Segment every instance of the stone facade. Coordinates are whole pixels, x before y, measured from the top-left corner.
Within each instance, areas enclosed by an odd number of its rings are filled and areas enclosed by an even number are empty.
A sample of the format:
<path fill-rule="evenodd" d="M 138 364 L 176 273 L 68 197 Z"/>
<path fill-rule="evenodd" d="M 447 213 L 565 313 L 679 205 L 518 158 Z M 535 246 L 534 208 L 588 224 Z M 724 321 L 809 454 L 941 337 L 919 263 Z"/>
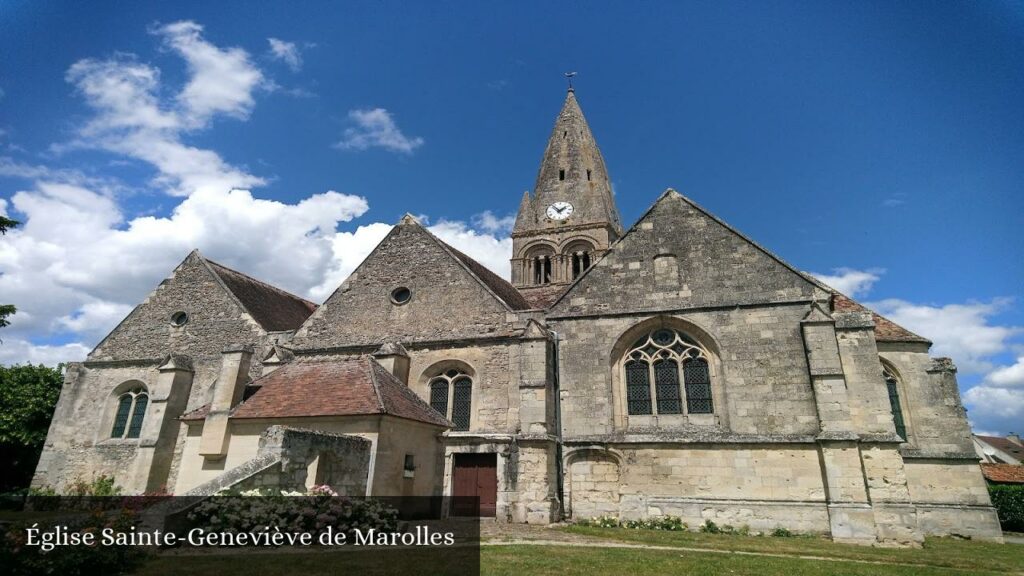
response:
<path fill-rule="evenodd" d="M 784 528 L 860 543 L 915 544 L 928 534 L 959 534 L 998 540 L 1002 537 L 974 454 L 952 363 L 928 357 L 930 343 L 803 274 L 682 195 L 669 189 L 627 232 L 622 230 L 602 155 L 571 91 L 550 136 L 534 191 L 523 196 L 513 235 L 512 282 L 505 282 L 406 216 L 322 306 L 315 306 L 192 254 L 81 363 L 71 365 L 35 480 L 58 488 L 105 472 L 132 493 L 166 487 L 179 494 L 232 485 L 306 486 L 317 477 L 369 495 L 460 496 L 471 484 L 500 521 L 540 523 L 610 514 L 625 519 L 677 515 L 693 527 L 708 520 L 763 531 Z M 374 353 L 374 365 L 408 396 L 384 394 L 376 375 L 367 397 L 342 399 L 354 387 L 323 388 L 316 378 L 300 381 L 280 397 L 283 376 L 315 365 L 340 365 Z M 149 394 L 140 429 L 119 428 L 117 408 L 125 394 Z M 246 417 L 273 387 L 287 410 Z M 269 448 L 293 437 L 290 460 Z M 340 398 L 317 398 L 324 389 Z M 342 408 L 325 414 L 319 404 Z"/>

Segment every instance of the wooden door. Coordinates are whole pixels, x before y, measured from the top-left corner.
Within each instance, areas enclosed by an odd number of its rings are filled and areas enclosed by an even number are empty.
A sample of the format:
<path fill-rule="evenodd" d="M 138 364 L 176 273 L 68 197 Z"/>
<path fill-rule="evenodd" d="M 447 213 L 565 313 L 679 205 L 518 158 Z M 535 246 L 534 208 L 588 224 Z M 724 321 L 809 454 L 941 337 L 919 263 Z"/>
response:
<path fill-rule="evenodd" d="M 492 517 L 496 516 L 497 478 L 496 453 L 488 454 L 458 454 L 454 455 L 453 471 L 452 516 L 477 516 Z"/>

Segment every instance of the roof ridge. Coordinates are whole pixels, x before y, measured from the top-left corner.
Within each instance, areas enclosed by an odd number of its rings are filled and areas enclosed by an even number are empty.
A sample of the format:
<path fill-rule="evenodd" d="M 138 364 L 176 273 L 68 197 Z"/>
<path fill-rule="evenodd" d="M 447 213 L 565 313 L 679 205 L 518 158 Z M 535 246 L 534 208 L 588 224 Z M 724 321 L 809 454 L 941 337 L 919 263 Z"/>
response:
<path fill-rule="evenodd" d="M 373 364 L 377 364 L 376 360 L 371 355 L 362 355 L 361 360 L 365 362 L 365 366 L 367 370 L 381 414 L 387 414 L 389 413 L 385 405 L 384 400 Z"/>
<path fill-rule="evenodd" d="M 402 225 L 414 225 L 425 233 L 453 258 L 459 262 L 461 266 L 489 292 L 511 311 L 532 309 L 533 307 L 525 297 L 509 282 L 492 271 L 484 265 L 445 242 L 431 232 L 416 220 L 407 223 L 403 221 Z M 513 297 L 518 298 L 518 302 L 510 302 L 491 286 L 490 281 L 498 282 L 503 290 L 509 290 Z M 479 274 L 470 263 L 480 268 Z M 489 276 L 486 280 L 482 275 Z"/>
<path fill-rule="evenodd" d="M 260 285 L 275 291 L 281 294 L 314 306 L 319 306 L 316 303 L 267 282 L 258 279 L 250 275 L 216 262 L 205 257 L 200 254 L 201 258 L 211 265 L 225 270 L 231 273 L 237 274 Z"/>

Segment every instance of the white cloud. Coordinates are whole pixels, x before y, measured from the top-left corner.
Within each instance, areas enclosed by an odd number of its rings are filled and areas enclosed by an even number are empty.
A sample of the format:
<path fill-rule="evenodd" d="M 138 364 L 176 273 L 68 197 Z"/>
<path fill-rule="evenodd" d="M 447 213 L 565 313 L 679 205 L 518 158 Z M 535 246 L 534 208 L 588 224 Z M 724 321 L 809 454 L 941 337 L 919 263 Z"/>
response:
<path fill-rule="evenodd" d="M 84 360 L 91 348 L 78 343 L 59 345 L 34 345 L 25 340 L 4 338 L 0 348 L 0 365 L 23 364 L 43 364 L 49 366 L 56 366 L 57 364 Z"/>
<path fill-rule="evenodd" d="M 1019 432 L 1021 423 L 1024 422 L 1024 390 L 1001 388 L 979 385 L 968 390 L 963 396 L 964 401 L 968 408 L 972 422 L 981 421 L 985 423 L 986 428 L 1001 430 L 1007 432 L 1015 430 Z"/>
<path fill-rule="evenodd" d="M 79 130 L 79 138 L 71 143 L 53 147 L 58 152 L 71 148 L 98 148 L 142 160 L 154 166 L 159 173 L 153 182 L 173 195 L 186 196 L 200 190 L 227 190 L 233 188 L 248 188 L 264 184 L 264 180 L 228 164 L 215 152 L 190 146 L 181 141 L 184 135 L 207 126 L 215 115 L 222 114 L 241 119 L 246 118 L 254 105 L 253 92 L 263 79 L 262 73 L 250 63 L 247 53 L 239 48 L 221 49 L 205 41 L 201 35 L 202 27 L 192 22 L 183 21 L 152 29 L 152 33 L 161 37 L 165 45 L 185 59 L 189 73 L 188 81 L 172 102 L 162 102 L 158 96 L 161 88 L 160 70 L 140 62 L 132 55 L 120 55 L 107 60 L 85 59 L 72 64 L 66 75 L 67 81 L 75 86 L 97 114 Z"/>
<path fill-rule="evenodd" d="M 264 180 L 226 163 L 216 152 L 189 146 L 181 139 L 205 127 L 218 113 L 244 119 L 253 108 L 252 95 L 261 78 L 242 49 L 219 49 L 201 38 L 202 27 L 188 21 L 152 30 L 188 63 L 189 79 L 176 98 L 164 101 L 160 71 L 126 54 L 105 60 L 87 59 L 74 63 L 65 75 L 96 113 L 79 128 L 77 140 L 55 149 L 98 148 L 115 154 L 114 162 L 137 158 L 154 166 L 154 183 L 182 198 L 167 216 L 125 215 L 117 199 L 118 184 L 73 170 L 24 164 L 0 157 L 0 172 L 30 182 L 8 200 L 0 200 L 0 212 L 12 211 L 25 223 L 0 241 L 0 294 L 19 306 L 0 346 L 0 363 L 76 361 L 155 287 L 192 248 L 199 248 L 206 256 L 307 297 L 323 301 L 393 227 L 390 223 L 367 223 L 351 231 L 337 231 L 338 226 L 362 215 L 369 209 L 365 198 L 328 190 L 292 204 L 258 198 L 238 186 L 259 186 Z M 503 219 L 480 215 L 480 232 L 464 223 L 441 221 L 432 231 L 507 277 L 511 240 L 500 236 Z M 409 152 L 423 141 L 404 137 L 384 110 L 353 115 L 365 133 L 354 138 L 364 144 Z M 72 344 L 40 344 L 71 333 Z M 211 85 L 220 74 L 224 84 Z"/>
<path fill-rule="evenodd" d="M 885 271 L 881 269 L 858 270 L 850 268 L 842 267 L 834 269 L 831 274 L 810 273 L 815 277 L 836 290 L 852 298 L 866 295 Z"/>
<path fill-rule="evenodd" d="M 252 63 L 247 52 L 240 48 L 220 48 L 202 38 L 203 27 L 191 21 L 180 21 L 153 29 L 152 33 L 162 38 L 165 46 L 176 52 L 186 61 L 190 74 L 189 81 L 177 97 L 186 113 L 185 118 L 194 126 L 204 126 L 209 119 L 220 112 L 241 119 L 247 118 L 255 103 L 251 92 L 264 80 L 264 76 Z"/>
<path fill-rule="evenodd" d="M 986 375 L 982 383 L 968 390 L 964 395 L 964 400 L 970 412 L 972 421 L 982 420 L 987 428 L 997 429 L 1007 432 L 1013 430 L 1020 431 L 1022 422 L 1024 422 L 1024 356 L 1019 356 L 1014 364 L 997 368 Z"/>
<path fill-rule="evenodd" d="M 510 214 L 503 217 L 496 217 L 489 209 L 473 216 L 472 221 L 474 226 L 488 233 L 495 233 L 506 234 L 510 233 L 515 223 L 515 215 Z"/>
<path fill-rule="evenodd" d="M 968 373 L 980 373 L 992 369 L 990 358 L 1007 350 L 1009 345 L 1008 339 L 1022 330 L 1017 327 L 993 325 L 990 320 L 1011 302 L 1005 299 L 998 299 L 988 302 L 975 302 L 964 304 L 950 304 L 939 306 L 913 303 L 897 299 L 887 299 L 867 304 L 872 309 L 902 326 L 933 341 L 932 355 L 952 357 L 961 371 Z"/>
<path fill-rule="evenodd" d="M 336 144 L 337 148 L 346 149 L 365 150 L 371 147 L 379 147 L 387 150 L 409 154 L 425 143 L 421 137 L 406 137 L 396 124 L 391 114 L 382 108 L 363 110 L 353 110 L 348 113 L 348 117 L 356 126 L 345 129 L 343 139 Z"/>
<path fill-rule="evenodd" d="M 272 59 L 283 61 L 293 72 L 298 72 L 302 66 L 302 60 L 299 47 L 294 42 L 288 42 L 272 37 L 268 39 Z"/>
<path fill-rule="evenodd" d="M 1024 355 L 1017 358 L 1013 365 L 1001 367 L 994 370 L 987 375 L 984 382 L 993 386 L 1009 388 L 1014 387 L 1020 387 L 1024 388 Z"/>
<path fill-rule="evenodd" d="M 510 237 L 504 237 L 485 231 L 479 231 L 472 228 L 463 222 L 441 220 L 435 225 L 427 228 L 442 240 L 484 265 L 503 278 L 509 279 L 511 272 L 510 260 L 512 252 L 512 241 Z"/>

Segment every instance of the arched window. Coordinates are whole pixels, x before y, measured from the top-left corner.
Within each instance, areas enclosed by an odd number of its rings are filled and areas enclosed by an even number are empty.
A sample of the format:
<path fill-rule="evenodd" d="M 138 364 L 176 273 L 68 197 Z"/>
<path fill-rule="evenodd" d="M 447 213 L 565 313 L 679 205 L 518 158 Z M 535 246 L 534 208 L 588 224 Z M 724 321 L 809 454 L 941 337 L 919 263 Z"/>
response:
<path fill-rule="evenodd" d="M 432 378 L 429 382 L 430 400 L 431 407 L 440 414 L 452 421 L 455 430 L 462 431 L 468 430 L 470 426 L 472 403 L 472 379 L 461 369 L 454 368 Z"/>
<path fill-rule="evenodd" d="M 896 433 L 905 440 L 907 439 L 907 433 L 899 393 L 898 385 L 899 383 L 892 369 L 883 364 L 883 375 L 887 388 L 889 400 L 894 422 Z"/>
<path fill-rule="evenodd" d="M 525 277 L 531 285 L 545 285 L 550 283 L 554 280 L 553 271 L 554 250 L 550 246 L 544 245 L 540 245 L 532 248 L 526 254 L 524 263 L 525 269 Z"/>
<path fill-rule="evenodd" d="M 627 359 L 624 365 L 626 390 L 627 410 L 630 415 L 712 414 L 714 410 L 708 355 L 706 351 L 692 340 L 678 331 L 662 327 L 641 337 L 626 354 Z"/>
<path fill-rule="evenodd" d="M 148 394 L 140 386 L 127 391 L 119 395 L 111 434 L 111 438 L 138 438 L 141 432 L 146 410 L 148 403 Z"/>
<path fill-rule="evenodd" d="M 570 267 L 569 271 L 573 280 L 577 278 L 590 267 L 593 261 L 593 246 L 588 242 L 584 240 L 576 240 L 571 243 L 564 249 L 563 256 Z"/>

